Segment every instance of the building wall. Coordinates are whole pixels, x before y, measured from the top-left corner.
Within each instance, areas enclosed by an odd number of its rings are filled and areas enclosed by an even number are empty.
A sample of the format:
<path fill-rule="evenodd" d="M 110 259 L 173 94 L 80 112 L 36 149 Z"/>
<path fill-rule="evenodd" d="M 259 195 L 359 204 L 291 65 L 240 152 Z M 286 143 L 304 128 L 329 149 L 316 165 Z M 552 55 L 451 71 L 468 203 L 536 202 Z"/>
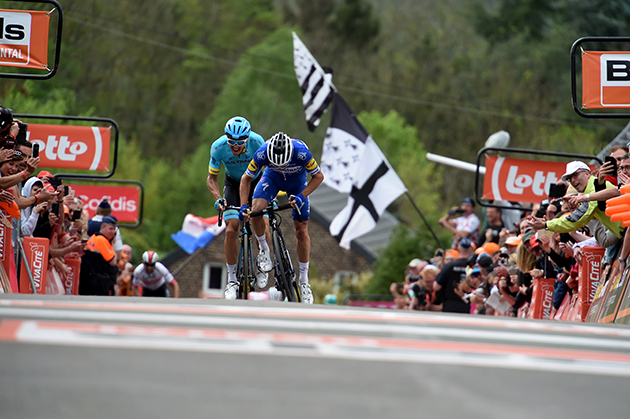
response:
<path fill-rule="evenodd" d="M 352 251 L 343 249 L 324 227 L 314 222 L 309 222 L 309 231 L 311 239 L 311 252 L 309 277 L 327 280 L 332 280 L 336 271 L 354 271 L 358 273 L 372 270 L 371 264 L 364 258 Z M 178 268 L 187 260 L 187 254 L 169 266 L 180 286 L 181 297 L 188 298 L 198 298 L 202 289 L 204 265 L 209 262 L 225 264 L 225 259 L 223 246 L 224 240 L 223 234 L 214 239 L 207 248 L 197 251 L 181 269 Z M 293 229 L 293 223 L 289 215 L 284 215 L 281 227 L 294 264 L 295 271 L 299 270 L 296 248 L 297 244 Z"/>

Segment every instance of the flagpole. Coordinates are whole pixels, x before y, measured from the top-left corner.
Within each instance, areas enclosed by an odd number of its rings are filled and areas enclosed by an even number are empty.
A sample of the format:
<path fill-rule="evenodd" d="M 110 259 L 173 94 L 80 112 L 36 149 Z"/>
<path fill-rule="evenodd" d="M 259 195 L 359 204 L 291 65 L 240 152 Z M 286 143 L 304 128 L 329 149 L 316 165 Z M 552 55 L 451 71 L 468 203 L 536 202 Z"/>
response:
<path fill-rule="evenodd" d="M 437 243 L 439 248 L 444 249 L 443 245 L 433 230 L 421 211 L 412 198 L 408 191 L 406 191 L 405 194 L 407 196 L 411 203 L 422 219 L 431 233 L 433 237 Z"/>

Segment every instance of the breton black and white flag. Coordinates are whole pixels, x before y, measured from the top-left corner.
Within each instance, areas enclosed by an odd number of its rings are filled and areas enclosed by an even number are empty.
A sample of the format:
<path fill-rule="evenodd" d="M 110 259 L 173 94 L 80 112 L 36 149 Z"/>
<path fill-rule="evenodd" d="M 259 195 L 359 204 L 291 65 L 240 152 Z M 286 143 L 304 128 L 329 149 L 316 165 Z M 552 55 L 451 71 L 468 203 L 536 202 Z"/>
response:
<path fill-rule="evenodd" d="M 335 88 L 332 82 L 332 74 L 328 73 L 323 70 L 297 35 L 293 31 L 294 66 L 297 80 L 302 92 L 302 100 L 304 108 L 307 125 L 310 131 L 314 131 L 319 124 L 321 117 L 326 111 L 331 101 Z"/>
<path fill-rule="evenodd" d="M 336 161 L 329 160 L 330 165 L 324 163 L 324 157 L 322 157 L 322 168 L 326 181 L 340 173 L 344 176 L 339 184 L 345 186 L 349 179 L 349 194 L 347 206 L 332 220 L 329 230 L 343 248 L 350 249 L 350 242 L 374 229 L 379 218 L 389 205 L 407 190 L 404 184 L 390 165 L 378 146 L 356 118 L 347 104 L 339 94 L 335 92 L 330 126 L 324 146 L 324 154 L 326 150 L 326 143 L 331 144 L 329 152 L 339 156 Z M 345 172 L 346 167 L 350 170 Z"/>

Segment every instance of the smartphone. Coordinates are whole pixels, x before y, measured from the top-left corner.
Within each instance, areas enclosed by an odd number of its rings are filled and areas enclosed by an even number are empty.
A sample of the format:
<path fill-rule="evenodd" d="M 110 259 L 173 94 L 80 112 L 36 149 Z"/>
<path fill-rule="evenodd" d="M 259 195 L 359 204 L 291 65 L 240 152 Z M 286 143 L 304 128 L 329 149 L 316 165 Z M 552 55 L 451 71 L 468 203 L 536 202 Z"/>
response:
<path fill-rule="evenodd" d="M 64 196 L 68 196 L 69 194 L 69 187 L 68 185 L 64 185 Z"/>
<path fill-rule="evenodd" d="M 56 177 L 57 176 L 54 176 L 50 179 L 50 183 L 55 189 L 62 184 L 62 180 L 61 179 Z"/>
<path fill-rule="evenodd" d="M 559 184 L 550 184 L 549 187 L 549 199 L 552 200 L 556 198 L 561 198 L 565 196 L 567 189 L 567 185 Z"/>
<path fill-rule="evenodd" d="M 612 174 L 609 176 L 616 177 L 617 177 L 617 170 L 618 172 L 617 162 L 616 158 L 612 156 L 606 156 L 605 158 L 605 162 L 611 162 L 613 166 L 614 170 L 613 174 Z"/>
<path fill-rule="evenodd" d="M 55 213 L 55 214 L 59 215 L 59 212 L 60 204 L 56 202 L 52 204 L 51 208 L 51 212 Z"/>
<path fill-rule="evenodd" d="M 32 157 L 35 158 L 39 157 L 39 146 L 36 142 L 33 146 Z"/>
<path fill-rule="evenodd" d="M 76 210 L 74 210 L 72 216 L 71 220 L 74 221 L 78 220 L 81 218 L 82 214 L 82 210 L 78 209 Z"/>

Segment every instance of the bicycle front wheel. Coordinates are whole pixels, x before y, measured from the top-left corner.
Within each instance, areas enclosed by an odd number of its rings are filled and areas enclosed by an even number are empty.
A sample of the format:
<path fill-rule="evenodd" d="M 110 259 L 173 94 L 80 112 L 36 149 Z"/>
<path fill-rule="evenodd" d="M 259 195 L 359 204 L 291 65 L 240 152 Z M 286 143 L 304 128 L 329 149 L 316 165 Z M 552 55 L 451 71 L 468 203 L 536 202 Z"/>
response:
<path fill-rule="evenodd" d="M 284 255 L 286 251 L 286 246 L 281 235 L 277 230 L 272 233 L 274 249 L 276 274 L 279 285 L 283 289 L 284 293 L 290 302 L 296 302 L 296 295 L 294 291 L 294 288 L 291 283 L 291 275 L 290 268 L 285 259 Z"/>
<path fill-rule="evenodd" d="M 240 279 L 241 283 L 240 286 L 242 290 L 241 295 L 241 299 L 247 300 L 249 295 L 250 287 L 250 277 L 252 274 L 252 266 L 251 261 L 252 257 L 251 252 L 251 245 L 249 237 L 246 233 L 241 244 L 242 248 L 242 275 Z"/>

